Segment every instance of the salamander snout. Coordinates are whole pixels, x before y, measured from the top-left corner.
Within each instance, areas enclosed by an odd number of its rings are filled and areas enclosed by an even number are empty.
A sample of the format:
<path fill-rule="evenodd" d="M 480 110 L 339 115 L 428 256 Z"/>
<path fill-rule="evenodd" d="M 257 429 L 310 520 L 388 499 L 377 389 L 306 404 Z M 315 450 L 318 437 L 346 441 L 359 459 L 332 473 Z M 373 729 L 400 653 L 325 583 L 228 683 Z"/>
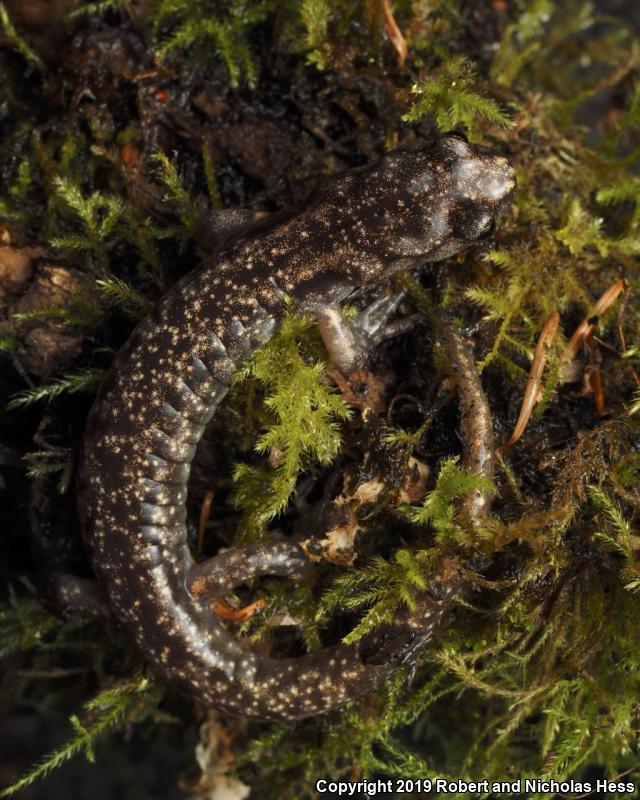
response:
<path fill-rule="evenodd" d="M 452 198 L 459 202 L 487 208 L 494 216 L 504 210 L 511 200 L 516 186 L 515 171 L 506 157 L 485 148 L 472 145 L 461 140 L 448 139 L 447 146 L 450 150 L 456 150 L 450 165 L 451 173 L 451 190 Z"/>

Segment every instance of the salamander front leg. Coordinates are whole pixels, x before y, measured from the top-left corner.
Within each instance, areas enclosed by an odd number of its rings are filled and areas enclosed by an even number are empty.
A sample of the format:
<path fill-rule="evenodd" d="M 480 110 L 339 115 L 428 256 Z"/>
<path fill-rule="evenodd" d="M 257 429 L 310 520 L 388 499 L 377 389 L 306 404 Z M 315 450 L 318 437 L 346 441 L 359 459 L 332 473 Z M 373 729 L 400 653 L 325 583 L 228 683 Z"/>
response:
<path fill-rule="evenodd" d="M 314 310 L 320 333 L 331 358 L 332 363 L 343 375 L 348 376 L 365 365 L 373 349 L 384 340 L 407 330 L 407 320 L 401 320 L 397 323 L 388 324 L 388 321 L 398 308 L 406 293 L 402 291 L 385 295 L 372 303 L 360 313 L 353 322 L 346 319 L 339 308 L 331 307 Z"/>
<path fill-rule="evenodd" d="M 198 244 L 206 251 L 212 251 L 223 244 L 227 240 L 249 229 L 268 216 L 268 212 L 257 212 L 249 209 L 237 208 L 229 209 L 208 209 L 202 212 L 197 222 L 195 233 L 195 238 Z"/>
<path fill-rule="evenodd" d="M 43 590 L 45 601 L 63 620 L 78 616 L 86 618 L 113 621 L 113 616 L 104 597 L 101 592 L 96 581 L 68 574 L 58 573 L 49 573 L 44 580 Z"/>

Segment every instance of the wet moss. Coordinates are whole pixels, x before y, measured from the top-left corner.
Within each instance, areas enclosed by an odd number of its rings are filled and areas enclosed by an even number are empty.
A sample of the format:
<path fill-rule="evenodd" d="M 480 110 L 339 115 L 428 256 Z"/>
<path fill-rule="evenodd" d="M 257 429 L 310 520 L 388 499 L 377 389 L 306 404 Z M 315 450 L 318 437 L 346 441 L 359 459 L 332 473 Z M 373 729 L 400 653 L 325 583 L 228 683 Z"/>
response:
<path fill-rule="evenodd" d="M 194 466 L 190 510 L 193 533 L 204 491 L 215 490 L 216 510 L 206 530 L 205 553 L 233 542 L 239 525 L 245 541 L 315 527 L 345 483 L 352 489 L 378 477 L 387 488 L 370 501 L 348 494 L 363 536 L 354 567 L 324 566 L 294 590 L 269 581 L 255 589 L 267 599 L 267 613 L 245 626 L 257 640 L 267 637 L 269 615 L 286 605 L 301 625 L 305 646 L 368 632 L 422 588 L 435 557 L 452 550 L 467 564 L 466 589 L 429 648 L 421 654 L 412 683 L 402 669 L 376 696 L 303 724 L 256 726 L 242 744 L 234 767 L 262 798 L 308 796 L 317 777 L 397 775 L 420 778 L 578 777 L 595 766 L 611 777 L 637 766 L 640 663 L 638 525 L 640 315 L 638 308 L 640 101 L 637 36 L 623 20 L 598 15 L 589 3 L 541 1 L 483 4 L 454 0 L 394 4 L 395 17 L 410 53 L 402 66 L 388 36 L 382 3 L 164 1 L 138 9 L 120 2 L 78 4 L 74 14 L 57 20 L 58 53 L 41 46 L 42 30 L 1 3 L 0 96 L 0 242 L 5 248 L 42 244 L 50 261 L 82 271 L 87 280 L 70 303 L 40 311 L 84 335 L 81 352 L 61 360 L 58 374 L 46 384 L 25 385 L 21 340 L 1 295 L 4 399 L 0 420 L 0 467 L 6 483 L 1 513 L 12 543 L 28 526 L 25 504 L 12 501 L 26 491 L 28 454 L 32 479 L 44 480 L 52 463 L 70 488 L 73 457 L 98 374 L 160 294 L 206 254 L 200 229 L 211 207 L 243 204 L 269 211 L 300 200 L 319 178 L 401 144 L 415 144 L 453 125 L 510 156 L 520 183 L 512 213 L 500 224 L 493 240 L 443 265 L 406 277 L 405 313 L 444 306 L 472 342 L 499 435 L 506 439 L 516 417 L 538 333 L 551 311 L 561 312 L 561 330 L 544 377 L 544 401 L 519 443 L 502 453 L 495 476 L 496 500 L 480 541 L 466 532 L 454 501 L 469 479 L 450 461 L 460 450 L 457 413 L 430 329 L 419 324 L 375 355 L 370 371 L 381 383 L 381 403 L 371 415 L 351 414 L 323 377 L 318 343 L 306 322 L 292 319 L 253 363 L 212 425 Z M 84 662 L 100 689 L 69 745 L 50 763 L 53 767 L 108 729 L 149 716 L 158 689 L 133 683 L 98 659 Z M 78 635 L 73 625 L 52 622 L 23 587 L 8 601 L 0 621 L 10 666 L 56 662 L 57 648 L 42 646 Z M 568 383 L 561 367 L 566 341 L 605 290 L 624 276 L 626 293 L 592 321 L 591 334 L 570 360 L 576 382 Z M 397 489 L 411 456 L 431 469 L 426 496 L 408 513 L 397 503 Z M 8 548 L 11 578 L 36 572 L 23 546 L 17 557 Z M 107 657 L 112 641 L 92 628 L 93 643 Z M 604 410 L 594 405 L 594 371 L 603 384 Z M 39 687 L 41 702 L 55 702 L 59 686 Z M 18 701 L 34 689 L 21 680 Z M 285 511 L 286 501 L 297 488 L 298 501 Z"/>

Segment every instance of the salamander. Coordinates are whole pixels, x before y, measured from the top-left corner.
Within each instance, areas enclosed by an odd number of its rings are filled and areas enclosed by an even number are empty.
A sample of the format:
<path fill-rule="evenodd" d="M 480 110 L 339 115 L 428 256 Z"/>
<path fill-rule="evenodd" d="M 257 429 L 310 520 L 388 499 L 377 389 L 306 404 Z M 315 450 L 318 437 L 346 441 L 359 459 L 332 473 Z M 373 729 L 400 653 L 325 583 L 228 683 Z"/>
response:
<path fill-rule="evenodd" d="M 315 315 L 335 366 L 348 375 L 363 357 L 363 334 L 340 319 L 339 304 L 357 287 L 384 279 L 401 269 L 446 258 L 493 232 L 496 218 L 510 201 L 515 185 L 514 171 L 505 157 L 470 143 L 458 134 L 447 134 L 425 148 L 395 151 L 365 166 L 328 178 L 297 208 L 278 212 L 226 240 L 220 249 L 180 280 L 162 299 L 152 315 L 140 322 L 115 358 L 91 409 L 80 447 L 78 474 L 78 506 L 83 536 L 90 550 L 92 563 L 113 614 L 158 672 L 170 683 L 207 706 L 258 719 L 295 719 L 319 714 L 376 687 L 409 650 L 418 630 L 424 642 L 441 614 L 447 582 L 422 604 L 421 617 L 398 621 L 397 630 L 351 646 L 338 645 L 296 658 L 273 659 L 254 654 L 232 635 L 211 609 L 208 594 L 220 596 L 239 584 L 261 574 L 296 576 L 310 564 L 296 543 L 280 542 L 234 548 L 196 566 L 187 543 L 186 512 L 187 484 L 196 447 L 239 365 L 272 336 L 282 317 L 287 296 L 297 309 Z"/>

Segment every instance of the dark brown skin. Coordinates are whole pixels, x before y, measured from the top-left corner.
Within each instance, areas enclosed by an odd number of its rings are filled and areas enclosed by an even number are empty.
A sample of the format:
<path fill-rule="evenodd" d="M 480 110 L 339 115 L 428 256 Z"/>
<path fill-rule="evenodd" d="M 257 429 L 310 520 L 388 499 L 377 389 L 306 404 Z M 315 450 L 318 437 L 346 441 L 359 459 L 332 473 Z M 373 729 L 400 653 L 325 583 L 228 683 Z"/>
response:
<path fill-rule="evenodd" d="M 395 152 L 370 165 L 332 178 L 314 192 L 300 209 L 278 213 L 231 241 L 182 280 L 164 297 L 153 316 L 141 322 L 115 360 L 91 412 L 81 446 L 78 493 L 81 522 L 94 567 L 114 615 L 131 634 L 142 652 L 168 681 L 206 705 L 259 719 L 294 719 L 319 714 L 376 687 L 392 668 L 429 637 L 446 607 L 444 589 L 439 599 L 426 598 L 417 615 L 352 647 L 340 645 L 295 659 L 269 659 L 246 650 L 211 611 L 208 600 L 259 574 L 299 575 L 309 563 L 296 544 L 282 543 L 236 548 L 196 567 L 187 545 L 185 503 L 191 462 L 199 439 L 227 390 L 233 371 L 260 345 L 268 340 L 281 320 L 285 294 L 292 298 L 297 308 L 316 314 L 335 365 L 347 373 L 362 357 L 362 336 L 341 324 L 337 305 L 358 285 L 378 281 L 425 260 L 442 260 L 492 232 L 496 217 L 509 201 L 516 181 L 509 161 L 451 134 L 428 149 Z M 452 566 L 447 563 L 433 581 L 445 585 Z"/>

